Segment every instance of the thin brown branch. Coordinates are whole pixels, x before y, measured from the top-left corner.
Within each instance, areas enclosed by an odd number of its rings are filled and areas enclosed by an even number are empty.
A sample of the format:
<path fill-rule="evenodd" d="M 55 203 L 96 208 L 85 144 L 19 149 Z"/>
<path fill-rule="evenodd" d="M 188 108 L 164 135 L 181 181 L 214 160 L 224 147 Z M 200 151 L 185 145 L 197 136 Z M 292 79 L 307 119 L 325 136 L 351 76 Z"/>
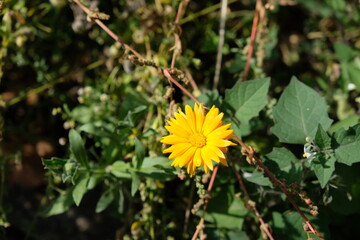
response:
<path fill-rule="evenodd" d="M 104 31 L 108 33 L 108 35 L 112 37 L 115 41 L 119 42 L 125 49 L 131 52 L 135 55 L 140 58 L 144 58 L 143 56 L 128 45 L 119 37 L 104 24 L 101 20 L 97 19 L 93 19 L 93 21 L 101 27 Z M 88 16 L 92 14 L 90 13 L 93 12 L 77 0 L 74 0 L 74 1 Z"/>
<path fill-rule="evenodd" d="M 183 14 L 183 8 L 185 8 L 188 2 L 188 0 L 182 0 L 179 4 L 175 20 L 174 25 L 175 29 L 174 30 L 174 35 L 175 43 L 173 51 L 172 59 L 171 64 L 171 68 L 174 68 L 177 56 L 181 54 L 182 48 L 180 37 L 182 30 L 180 25 L 179 24 L 180 19 L 182 14 Z"/>
<path fill-rule="evenodd" d="M 244 194 L 245 207 L 249 210 L 255 211 L 254 212 L 256 216 L 259 220 L 261 225 L 261 231 L 264 231 L 267 236 L 270 240 L 274 240 L 274 239 L 268 227 L 268 226 L 262 218 L 255 205 L 256 204 L 252 202 L 249 195 L 242 178 L 238 171 L 236 169 L 235 165 L 234 160 L 232 160 L 233 170 L 235 174 L 239 184 L 240 188 Z"/>
<path fill-rule="evenodd" d="M 168 69 L 163 69 L 162 71 L 165 77 L 167 78 L 173 83 L 177 86 L 187 95 L 197 103 L 200 104 L 201 102 L 192 94 L 177 81 L 171 76 Z"/>
<path fill-rule="evenodd" d="M 207 196 L 205 199 L 202 216 L 196 228 L 196 230 L 194 234 L 193 235 L 192 240 L 196 240 L 196 239 L 200 232 L 204 227 L 204 223 L 205 215 L 207 210 L 207 206 L 210 198 L 211 198 L 211 193 L 216 175 L 217 175 L 218 167 L 220 165 L 216 165 L 214 168 L 210 181 L 208 187 L 207 192 Z"/>
<path fill-rule="evenodd" d="M 257 0 L 256 5 L 255 14 L 253 20 L 252 28 L 251 33 L 250 44 L 246 63 L 243 77 L 243 81 L 246 81 L 247 79 L 250 68 L 250 63 L 252 56 L 255 42 L 257 29 L 258 24 L 260 15 L 260 8 L 262 7 L 262 3 L 261 0 Z"/>
<path fill-rule="evenodd" d="M 223 47 L 224 46 L 225 30 L 226 17 L 226 13 L 228 2 L 227 0 L 221 0 L 220 22 L 219 31 L 219 39 L 217 53 L 217 57 L 216 61 L 214 78 L 213 83 L 213 89 L 217 89 L 219 81 L 221 68 Z"/>
<path fill-rule="evenodd" d="M 307 226 L 308 226 L 312 233 L 316 234 L 320 239 L 324 239 L 324 238 L 316 228 L 312 226 L 312 225 L 309 220 L 296 203 L 293 199 L 291 194 L 289 193 L 288 188 L 285 183 L 284 183 L 277 179 L 273 173 L 267 168 L 261 160 L 257 157 L 252 149 L 245 145 L 245 143 L 237 137 L 233 138 L 239 143 L 246 152 L 249 159 L 257 164 L 264 173 L 269 177 L 271 181 L 274 186 L 278 186 L 282 192 L 286 195 L 289 201 L 300 215 L 304 221 Z"/>
<path fill-rule="evenodd" d="M 185 69 L 185 72 L 186 76 L 194 90 L 195 91 L 199 91 L 199 89 L 189 70 L 187 69 Z"/>

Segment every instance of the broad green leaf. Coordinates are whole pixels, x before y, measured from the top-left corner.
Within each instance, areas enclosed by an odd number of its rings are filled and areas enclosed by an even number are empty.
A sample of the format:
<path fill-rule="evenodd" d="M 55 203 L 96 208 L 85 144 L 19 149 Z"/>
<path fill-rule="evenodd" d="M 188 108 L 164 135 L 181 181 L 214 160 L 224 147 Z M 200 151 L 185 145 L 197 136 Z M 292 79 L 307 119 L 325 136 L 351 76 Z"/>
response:
<path fill-rule="evenodd" d="M 264 177 L 263 173 L 257 170 L 253 170 L 255 171 L 251 174 L 248 173 L 244 174 L 244 178 L 248 181 L 262 186 L 272 186 L 272 184 L 268 178 L 266 177 Z"/>
<path fill-rule="evenodd" d="M 291 184 L 296 182 L 299 183 L 301 182 L 302 172 L 301 163 L 290 151 L 285 148 L 274 148 L 270 154 L 266 155 L 264 163 L 275 176 L 279 179 L 285 179 L 287 184 Z"/>
<path fill-rule="evenodd" d="M 72 194 L 74 201 L 78 207 L 84 195 L 87 191 L 87 185 L 89 181 L 90 175 L 88 174 L 84 174 L 86 175 L 81 176 L 78 181 L 73 190 Z"/>
<path fill-rule="evenodd" d="M 330 127 L 329 132 L 331 134 L 337 131 L 342 128 L 344 128 L 346 130 L 351 126 L 353 126 L 360 122 L 360 116 L 356 115 L 353 115 L 349 117 L 338 122 L 337 122 Z"/>
<path fill-rule="evenodd" d="M 131 178 L 131 174 L 127 171 L 130 169 L 130 165 L 129 164 L 119 160 L 119 161 L 114 162 L 109 168 L 109 171 L 114 175 L 119 178 L 124 178 L 129 179 Z"/>
<path fill-rule="evenodd" d="M 241 229 L 243 224 L 245 215 L 247 214 L 247 210 L 244 206 L 244 202 L 238 198 L 234 196 L 234 190 L 233 186 L 226 186 L 226 185 L 221 188 L 220 192 L 214 194 L 214 196 L 208 205 L 208 210 L 205 216 L 205 220 L 215 224 L 217 228 L 236 229 Z M 202 215 L 202 211 L 199 211 L 198 214 Z"/>
<path fill-rule="evenodd" d="M 311 163 L 311 167 L 314 171 L 316 176 L 318 179 L 320 183 L 321 188 L 324 188 L 328 182 L 333 173 L 335 169 L 335 163 L 336 159 L 334 155 L 333 154 L 326 156 L 324 154 L 320 153 L 315 156 L 315 160 L 314 158 Z"/>
<path fill-rule="evenodd" d="M 68 159 L 64 159 L 53 157 L 50 159 L 43 159 L 42 157 L 42 162 L 46 169 L 48 169 L 54 173 L 59 174 L 63 172 L 64 165 L 68 162 Z"/>
<path fill-rule="evenodd" d="M 283 213 L 275 212 L 272 213 L 271 225 L 275 236 L 277 236 L 276 239 L 281 239 L 302 240 L 309 238 L 307 234 L 303 229 L 303 220 L 297 212 L 289 210 Z M 320 232 L 325 238 L 325 239 L 329 239 L 329 231 L 328 227 L 329 223 L 329 217 L 325 215 L 321 215 L 317 217 L 311 216 L 306 209 L 301 209 L 305 214 L 310 221 Z M 314 239 L 321 240 L 314 234 L 309 235 Z"/>
<path fill-rule="evenodd" d="M 294 76 L 289 85 L 282 94 L 277 104 L 273 109 L 273 113 L 275 125 L 272 129 L 273 133 L 278 137 L 280 141 L 285 143 L 302 144 L 306 143 L 306 137 L 314 138 L 319 124 L 321 124 L 325 131 L 330 127 L 332 120 L 328 117 L 327 110 L 328 107 L 323 98 L 319 96 L 319 94 L 309 87 L 297 80 Z"/>
<path fill-rule="evenodd" d="M 254 117 L 258 116 L 259 112 L 265 107 L 267 100 L 267 95 L 270 82 L 270 78 L 263 78 L 265 79 L 260 79 L 243 82 L 238 82 L 231 90 L 226 90 L 224 99 L 226 107 L 230 107 L 234 114 L 241 123 L 248 123 L 248 121 Z"/>
<path fill-rule="evenodd" d="M 60 214 L 63 213 L 69 209 L 74 202 L 73 203 L 72 192 L 72 188 L 69 188 L 65 193 L 61 194 L 61 195 L 51 202 L 50 206 L 49 206 L 42 212 L 41 213 L 42 216 L 47 217 Z"/>
<path fill-rule="evenodd" d="M 131 186 L 131 195 L 133 198 L 135 194 L 138 190 L 140 184 L 140 180 L 138 176 L 135 174 L 137 173 L 131 172 L 132 183 Z"/>
<path fill-rule="evenodd" d="M 145 154 L 145 148 L 142 142 L 136 137 L 135 138 L 135 149 L 137 164 L 137 168 L 138 170 L 141 166 L 143 162 Z"/>
<path fill-rule="evenodd" d="M 105 192 L 104 192 L 97 203 L 96 208 L 96 213 L 102 212 L 104 210 L 109 206 L 114 199 L 114 194 L 112 190 L 110 189 Z"/>
<path fill-rule="evenodd" d="M 322 150 L 331 148 L 331 139 L 327 133 L 324 130 L 320 124 L 319 123 L 318 129 L 315 136 L 314 143 Z"/>
<path fill-rule="evenodd" d="M 71 129 L 69 133 L 69 138 L 70 148 L 76 159 L 81 165 L 87 168 L 89 168 L 88 162 L 88 158 L 82 139 L 80 135 L 76 130 L 72 129 Z"/>
<path fill-rule="evenodd" d="M 360 124 L 358 124 L 353 127 L 351 127 L 347 130 L 341 129 L 336 132 L 335 131 L 334 138 L 338 146 L 335 150 L 335 155 L 338 162 L 343 163 L 348 165 L 352 165 L 353 163 L 360 162 Z"/>

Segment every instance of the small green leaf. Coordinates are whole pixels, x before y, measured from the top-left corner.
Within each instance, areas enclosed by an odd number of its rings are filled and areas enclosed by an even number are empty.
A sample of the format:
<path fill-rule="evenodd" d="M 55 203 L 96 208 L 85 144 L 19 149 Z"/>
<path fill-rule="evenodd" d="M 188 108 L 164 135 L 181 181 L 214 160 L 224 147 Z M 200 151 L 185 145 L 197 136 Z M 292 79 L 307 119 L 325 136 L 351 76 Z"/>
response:
<path fill-rule="evenodd" d="M 70 149 L 74 155 L 76 159 L 80 164 L 88 169 L 89 169 L 88 161 L 88 157 L 83 143 L 80 135 L 76 130 L 72 129 L 71 129 L 69 133 L 69 137 Z"/>
<path fill-rule="evenodd" d="M 336 159 L 334 155 L 330 155 L 326 156 L 325 155 L 320 153 L 315 156 L 311 163 L 311 167 L 314 171 L 316 176 L 320 182 L 321 188 L 324 188 L 328 182 L 333 173 L 335 169 L 335 163 Z"/>
<path fill-rule="evenodd" d="M 79 163 L 77 161 L 70 159 L 65 163 L 62 174 L 62 181 L 65 182 L 69 179 L 71 179 L 71 180 L 74 185 L 74 181 L 77 175 L 77 172 L 79 167 Z"/>
<path fill-rule="evenodd" d="M 333 121 L 328 117 L 327 110 L 328 106 L 324 100 L 319 94 L 309 87 L 297 80 L 297 78 L 293 77 L 289 85 L 282 94 L 277 104 L 273 109 L 273 113 L 275 124 L 271 131 L 278 137 L 280 141 L 285 143 L 302 144 L 306 143 L 306 137 L 314 138 L 319 125 L 320 123 L 326 132 Z"/>
<path fill-rule="evenodd" d="M 322 150 L 331 148 L 331 139 L 327 133 L 324 130 L 320 124 L 318 125 L 318 129 L 315 136 L 314 143 Z"/>
<path fill-rule="evenodd" d="M 338 162 L 343 163 L 349 165 L 349 166 L 353 164 L 353 163 L 360 162 L 360 124 L 358 124 L 353 127 L 350 127 L 347 131 L 343 129 L 341 129 L 335 132 L 334 137 L 335 141 L 338 146 L 335 150 L 335 155 Z"/>
<path fill-rule="evenodd" d="M 42 216 L 47 217 L 60 214 L 63 213 L 68 210 L 73 203 L 72 192 L 72 188 L 69 188 L 66 192 L 62 194 L 57 198 L 51 202 L 50 206 L 49 206 L 42 212 L 41 213 Z"/>
<path fill-rule="evenodd" d="M 141 166 L 143 162 L 145 154 L 145 148 L 142 142 L 136 137 L 135 140 L 135 149 L 137 164 L 137 168 L 138 170 Z"/>
<path fill-rule="evenodd" d="M 267 100 L 267 95 L 270 83 L 270 78 L 263 78 L 265 79 L 260 79 L 243 82 L 239 82 L 231 89 L 225 91 L 225 97 L 224 101 L 226 107 L 230 107 L 234 114 L 240 122 L 245 124 L 254 117 L 258 116 L 259 112 L 265 107 Z"/>
<path fill-rule="evenodd" d="M 68 159 L 64 159 L 53 157 L 50 159 L 42 159 L 42 162 L 46 169 L 48 169 L 52 172 L 58 174 L 62 173 L 63 171 L 64 166 L 68 161 Z"/>
<path fill-rule="evenodd" d="M 137 173 L 131 172 L 132 183 L 131 186 L 131 196 L 133 197 L 138 190 L 140 184 L 140 180 L 138 176 L 135 174 Z"/>
<path fill-rule="evenodd" d="M 89 174 L 84 174 L 86 175 L 81 176 L 78 181 L 73 190 L 72 194 L 74 201 L 78 207 L 84 195 L 87 191 L 87 186 L 90 176 Z"/>
<path fill-rule="evenodd" d="M 131 177 L 130 173 L 127 171 L 130 169 L 130 165 L 129 164 L 122 161 L 115 161 L 109 168 L 110 172 L 115 176 L 121 178 L 123 178 L 130 179 Z"/>
<path fill-rule="evenodd" d="M 103 193 L 98 202 L 96 206 L 96 213 L 102 212 L 104 210 L 109 206 L 114 199 L 114 194 L 112 190 L 110 189 Z"/>

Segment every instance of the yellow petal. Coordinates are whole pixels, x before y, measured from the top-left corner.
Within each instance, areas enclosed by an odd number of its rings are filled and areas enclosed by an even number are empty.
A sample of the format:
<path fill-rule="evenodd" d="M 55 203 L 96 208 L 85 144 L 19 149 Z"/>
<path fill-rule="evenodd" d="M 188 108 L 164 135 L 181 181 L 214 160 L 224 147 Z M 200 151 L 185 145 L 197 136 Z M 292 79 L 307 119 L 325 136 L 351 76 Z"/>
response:
<path fill-rule="evenodd" d="M 223 116 L 223 113 L 221 113 L 215 117 L 206 115 L 204 122 L 203 129 L 203 134 L 206 136 L 210 133 L 216 128 L 220 125 L 222 124 L 222 122 L 221 120 Z"/>
<path fill-rule="evenodd" d="M 195 115 L 192 109 L 189 105 L 186 105 L 185 108 L 185 113 L 190 127 L 195 133 L 196 128 Z"/>
<path fill-rule="evenodd" d="M 220 162 L 227 167 L 228 167 L 228 164 L 225 158 L 220 158 Z"/>
<path fill-rule="evenodd" d="M 178 161 L 179 167 L 182 167 L 188 164 L 189 162 L 193 160 L 194 155 L 197 148 L 196 147 L 192 147 L 190 148 L 183 154 L 178 158 Z"/>
<path fill-rule="evenodd" d="M 191 128 L 189 123 L 187 119 L 185 114 L 180 110 L 179 109 L 179 113 L 175 113 L 175 118 L 176 118 L 178 123 L 181 128 L 182 128 L 190 134 L 192 134 L 194 132 L 192 128 Z"/>
<path fill-rule="evenodd" d="M 198 148 L 195 153 L 194 157 L 194 161 L 192 162 L 194 162 L 194 166 L 198 167 L 200 166 L 202 161 L 201 154 L 201 150 Z"/>
<path fill-rule="evenodd" d="M 170 144 L 174 145 L 175 144 L 188 142 L 189 141 L 185 138 L 180 137 L 175 135 L 169 135 L 164 137 L 159 141 L 162 143 L 166 144 Z"/>
<path fill-rule="evenodd" d="M 202 148 L 201 150 L 201 154 L 203 162 L 210 170 L 213 170 L 213 165 L 211 160 L 211 156 L 209 152 L 205 150 L 207 149 L 206 148 Z"/>
<path fill-rule="evenodd" d="M 179 128 L 175 126 L 171 126 L 169 125 L 164 127 L 171 133 L 180 137 L 184 138 L 188 138 L 189 134 L 185 131 L 181 129 L 183 128 Z"/>
<path fill-rule="evenodd" d="M 202 104 L 198 105 L 195 102 L 194 107 L 195 116 L 196 124 L 196 130 L 197 132 L 201 132 L 202 130 L 203 125 L 204 121 L 204 113 L 203 106 Z"/>
<path fill-rule="evenodd" d="M 171 159 L 176 158 L 180 156 L 186 152 L 186 151 L 192 147 L 193 146 L 189 143 L 182 143 L 174 145 L 176 147 L 173 150 L 171 154 L 168 158 Z"/>
<path fill-rule="evenodd" d="M 227 130 L 217 131 L 217 128 L 216 130 L 212 132 L 208 135 L 206 136 L 207 140 L 208 141 L 220 139 L 227 139 L 227 137 L 231 135 L 233 132 L 233 130 Z"/>
<path fill-rule="evenodd" d="M 224 147 L 237 145 L 235 144 L 230 141 L 221 139 L 216 139 L 218 140 L 209 140 L 207 141 L 207 145 L 218 147 Z"/>
<path fill-rule="evenodd" d="M 163 153 L 170 153 L 176 151 L 176 152 L 186 150 L 192 147 L 193 146 L 189 143 L 180 143 L 178 144 L 172 145 L 172 146 L 164 150 L 163 149 Z"/>

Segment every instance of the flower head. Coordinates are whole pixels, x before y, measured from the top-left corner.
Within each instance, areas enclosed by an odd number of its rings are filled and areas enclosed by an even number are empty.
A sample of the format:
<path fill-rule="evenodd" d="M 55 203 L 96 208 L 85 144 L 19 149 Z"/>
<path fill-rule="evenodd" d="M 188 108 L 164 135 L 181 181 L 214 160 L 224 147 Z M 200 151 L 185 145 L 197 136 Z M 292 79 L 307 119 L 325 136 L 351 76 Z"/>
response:
<path fill-rule="evenodd" d="M 168 122 L 169 125 L 165 127 L 171 134 L 162 138 L 161 142 L 167 144 L 171 144 L 172 146 L 164 150 L 163 153 L 171 153 L 168 159 L 174 159 L 171 165 L 181 167 L 187 165 L 187 172 L 191 175 L 193 175 L 197 167 L 203 166 L 206 173 L 210 170 L 213 170 L 213 164 L 212 160 L 219 163 L 219 162 L 228 167 L 224 153 L 227 151 L 226 146 L 237 145 L 228 140 L 233 136 L 233 130 L 229 130 L 230 124 L 224 124 L 222 121 L 223 113 L 219 113 L 219 109 L 213 106 L 205 116 L 202 104 L 194 104 L 194 111 L 188 104 L 185 108 L 185 114 L 180 108 L 176 114 L 175 112 L 175 117 L 170 119 Z"/>

